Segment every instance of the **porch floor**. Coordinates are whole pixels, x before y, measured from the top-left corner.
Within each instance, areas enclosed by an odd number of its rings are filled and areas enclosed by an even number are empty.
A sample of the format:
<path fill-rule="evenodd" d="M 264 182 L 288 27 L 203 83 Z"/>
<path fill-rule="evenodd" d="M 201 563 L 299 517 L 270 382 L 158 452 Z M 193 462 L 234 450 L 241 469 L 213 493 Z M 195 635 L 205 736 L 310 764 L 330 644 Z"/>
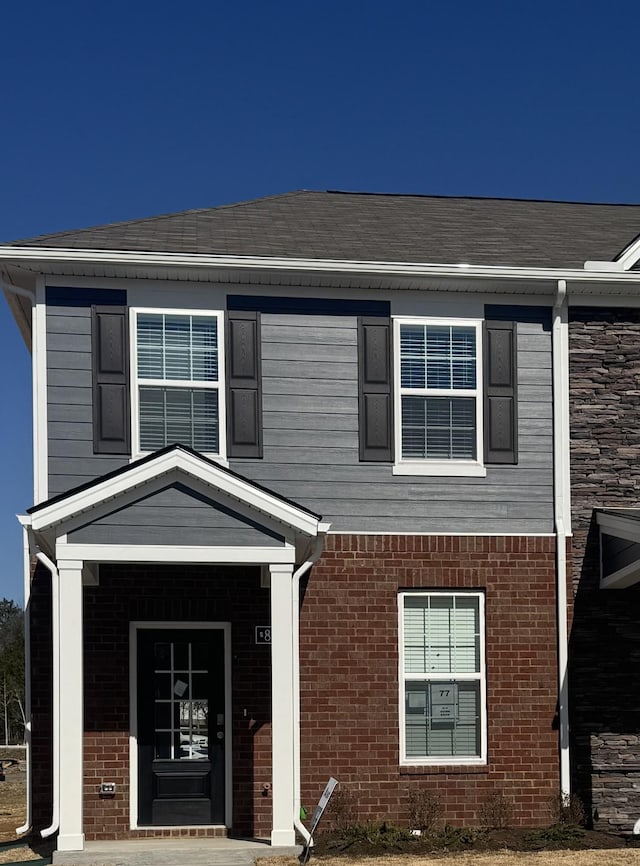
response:
<path fill-rule="evenodd" d="M 263 841 L 223 838 L 176 839 L 164 838 L 109 841 L 87 841 L 83 852 L 54 852 L 53 863 L 62 866 L 253 866 L 257 857 L 288 856 L 298 856 L 302 850 L 301 846 L 285 847 L 273 847 Z"/>

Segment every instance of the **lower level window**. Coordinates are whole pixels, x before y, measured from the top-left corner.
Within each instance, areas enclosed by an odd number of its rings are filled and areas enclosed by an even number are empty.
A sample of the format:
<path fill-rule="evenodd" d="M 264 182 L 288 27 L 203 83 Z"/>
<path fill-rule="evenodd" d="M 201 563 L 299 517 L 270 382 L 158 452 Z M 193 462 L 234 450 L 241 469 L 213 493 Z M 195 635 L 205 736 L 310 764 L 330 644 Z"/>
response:
<path fill-rule="evenodd" d="M 401 759 L 403 763 L 483 763 L 486 759 L 484 643 L 484 598 L 482 593 L 406 592 L 400 595 L 401 673 Z"/>

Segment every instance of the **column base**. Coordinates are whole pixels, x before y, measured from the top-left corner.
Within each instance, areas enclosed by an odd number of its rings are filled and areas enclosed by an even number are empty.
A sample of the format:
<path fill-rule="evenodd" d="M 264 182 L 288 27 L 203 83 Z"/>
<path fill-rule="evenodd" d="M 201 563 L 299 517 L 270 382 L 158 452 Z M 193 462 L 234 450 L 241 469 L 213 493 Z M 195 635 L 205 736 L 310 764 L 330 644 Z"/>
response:
<path fill-rule="evenodd" d="M 295 834 L 295 830 L 291 829 L 292 830 L 273 830 L 271 834 L 271 847 L 290 847 L 295 846 L 296 842 Z"/>
<path fill-rule="evenodd" d="M 84 834 L 76 834 L 72 835 L 59 835 L 57 839 L 57 851 L 63 851 L 76 852 L 84 850 L 84 846 L 85 838 Z"/>

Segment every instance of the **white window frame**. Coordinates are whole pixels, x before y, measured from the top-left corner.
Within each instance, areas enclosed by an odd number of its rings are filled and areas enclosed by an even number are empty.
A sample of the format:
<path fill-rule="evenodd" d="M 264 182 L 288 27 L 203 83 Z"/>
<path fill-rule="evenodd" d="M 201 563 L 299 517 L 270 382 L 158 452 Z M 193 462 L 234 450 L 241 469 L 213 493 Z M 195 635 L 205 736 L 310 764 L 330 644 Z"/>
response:
<path fill-rule="evenodd" d="M 481 477 L 486 476 L 486 468 L 483 462 L 483 396 L 482 387 L 483 379 L 482 356 L 482 320 L 477 319 L 418 317 L 396 317 L 394 321 L 393 349 L 394 371 L 394 418 L 395 462 L 392 470 L 394 475 L 470 476 Z M 425 325 L 474 327 L 476 332 L 476 389 L 402 388 L 401 383 L 401 363 L 400 330 L 402 325 Z M 471 397 L 475 399 L 476 411 L 476 459 L 456 459 L 404 458 L 402 454 L 402 397 L 406 395 L 422 396 Z"/>
<path fill-rule="evenodd" d="M 155 387 L 170 387 L 186 389 L 197 389 L 218 390 L 218 418 L 219 428 L 218 433 L 219 453 L 202 452 L 205 456 L 227 466 L 226 417 L 226 394 L 224 313 L 219 310 L 209 310 L 174 308 L 132 307 L 130 311 L 130 329 L 131 405 L 131 427 L 132 461 L 152 453 L 141 449 L 140 444 L 139 402 L 139 388 L 141 384 Z M 137 323 L 139 314 L 190 316 L 199 316 L 217 319 L 218 355 L 218 379 L 216 383 L 186 380 L 143 379 L 141 383 L 138 373 L 137 334 Z"/>
<path fill-rule="evenodd" d="M 486 625 L 485 610 L 485 594 L 481 591 L 431 590 L 411 590 L 398 593 L 399 641 L 399 729 L 400 766 L 409 766 L 487 765 L 487 726 L 485 638 Z M 479 671 L 475 673 L 456 673 L 406 674 L 404 668 L 404 606 L 406 597 L 429 597 L 477 597 L 479 614 Z M 462 756 L 406 756 L 405 682 L 450 682 L 455 681 L 480 682 L 480 709 L 479 713 L 480 735 L 480 755 Z"/>

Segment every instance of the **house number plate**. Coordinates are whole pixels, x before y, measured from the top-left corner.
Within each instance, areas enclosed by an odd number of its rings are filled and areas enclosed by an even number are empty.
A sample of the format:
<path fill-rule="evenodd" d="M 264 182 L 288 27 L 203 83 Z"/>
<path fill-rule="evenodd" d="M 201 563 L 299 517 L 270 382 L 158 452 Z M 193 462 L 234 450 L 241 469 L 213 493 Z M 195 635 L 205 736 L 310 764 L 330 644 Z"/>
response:
<path fill-rule="evenodd" d="M 255 626 L 255 644 L 271 644 L 271 626 Z"/>

